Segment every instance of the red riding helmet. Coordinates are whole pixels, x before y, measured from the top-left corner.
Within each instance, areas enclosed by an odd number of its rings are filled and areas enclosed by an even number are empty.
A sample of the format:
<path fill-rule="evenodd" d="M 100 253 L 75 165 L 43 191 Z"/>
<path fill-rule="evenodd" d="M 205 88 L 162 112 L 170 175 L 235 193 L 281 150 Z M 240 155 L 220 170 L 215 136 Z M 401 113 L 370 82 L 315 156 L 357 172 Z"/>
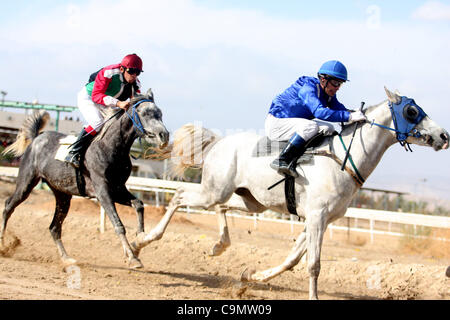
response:
<path fill-rule="evenodd" d="M 142 71 L 143 63 L 141 59 L 138 55 L 134 54 L 129 54 L 122 59 L 121 66 L 123 66 L 125 68 L 132 68 L 137 69 Z"/>

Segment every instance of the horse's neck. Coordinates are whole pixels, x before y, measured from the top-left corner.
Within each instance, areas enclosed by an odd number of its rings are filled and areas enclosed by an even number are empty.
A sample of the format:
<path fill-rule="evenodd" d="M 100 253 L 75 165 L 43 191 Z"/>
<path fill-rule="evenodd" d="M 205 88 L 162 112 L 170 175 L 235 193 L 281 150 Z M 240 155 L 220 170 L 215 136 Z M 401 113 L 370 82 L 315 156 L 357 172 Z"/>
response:
<path fill-rule="evenodd" d="M 392 131 L 375 126 L 373 126 L 369 123 L 366 123 L 357 130 L 353 142 L 350 153 L 354 163 L 358 170 L 365 179 L 369 176 L 378 164 L 387 149 L 396 142 L 395 135 Z M 369 108 L 366 114 L 369 121 L 373 120 L 377 123 L 391 127 L 392 125 L 392 119 L 387 100 L 379 105 Z M 348 147 L 355 127 L 347 128 L 345 134 L 343 131 L 345 145 Z"/>
<path fill-rule="evenodd" d="M 105 136 L 101 139 L 107 139 L 109 144 L 115 151 L 119 151 L 128 154 L 134 141 L 136 138 L 136 134 L 133 125 L 127 116 L 124 113 L 118 120 L 106 129 Z"/>

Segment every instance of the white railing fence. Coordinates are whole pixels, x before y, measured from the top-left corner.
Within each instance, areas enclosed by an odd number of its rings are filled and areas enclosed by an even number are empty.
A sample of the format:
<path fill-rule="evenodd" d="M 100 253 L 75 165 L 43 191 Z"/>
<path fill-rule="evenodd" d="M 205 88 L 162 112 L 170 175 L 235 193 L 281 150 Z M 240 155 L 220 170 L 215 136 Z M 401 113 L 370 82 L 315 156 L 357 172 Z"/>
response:
<path fill-rule="evenodd" d="M 421 214 L 396 212 L 368 209 L 355 208 L 349 207 L 344 217 L 354 219 L 353 226 L 348 225 L 346 226 L 331 224 L 328 227 L 330 237 L 333 238 L 333 230 L 344 230 L 348 232 L 354 232 L 369 233 L 371 243 L 373 243 L 375 235 L 405 236 L 404 232 L 392 232 L 390 226 L 393 224 L 408 225 L 413 226 L 414 230 L 418 227 L 424 227 L 446 229 L 450 229 L 450 217 L 425 215 Z M 155 179 L 135 177 L 131 176 L 127 182 L 127 186 L 131 191 L 146 192 L 155 192 L 156 206 L 159 206 L 159 194 L 174 193 L 178 187 L 191 188 L 195 188 L 199 186 L 197 183 L 192 183 Z M 298 218 L 291 215 L 289 220 L 265 217 L 271 213 L 269 210 L 260 214 L 242 214 L 235 212 L 226 213 L 230 216 L 243 219 L 252 219 L 256 230 L 259 221 L 266 221 L 276 223 L 290 224 L 292 233 L 295 225 L 305 225 Z M 0 176 L 12 177 L 17 177 L 18 168 L 0 167 Z M 189 213 L 214 214 L 214 211 L 200 210 L 188 207 L 178 210 Z M 100 213 L 100 232 L 105 232 L 105 213 L 102 207 Z M 384 230 L 376 227 L 377 222 L 389 223 L 389 230 Z M 369 228 L 357 227 L 360 220 L 368 221 Z M 442 238 L 433 238 L 439 240 L 450 241 L 450 239 Z M 412 237 L 424 237 L 413 233 Z"/>

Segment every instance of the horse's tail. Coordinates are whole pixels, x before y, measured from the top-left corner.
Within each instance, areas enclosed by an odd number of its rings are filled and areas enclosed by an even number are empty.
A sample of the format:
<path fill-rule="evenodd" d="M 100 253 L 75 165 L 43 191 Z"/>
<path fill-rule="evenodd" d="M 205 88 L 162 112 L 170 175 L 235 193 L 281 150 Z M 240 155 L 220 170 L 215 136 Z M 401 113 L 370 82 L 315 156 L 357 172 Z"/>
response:
<path fill-rule="evenodd" d="M 188 168 L 202 168 L 204 159 L 211 148 L 221 137 L 211 130 L 191 124 L 186 124 L 174 132 L 173 143 L 163 150 L 159 150 L 153 149 L 154 154 L 149 158 L 166 159 L 171 158 L 173 166 L 171 168 L 172 175 L 178 177 L 183 176 L 184 171 Z"/>
<path fill-rule="evenodd" d="M 37 110 L 25 120 L 18 134 L 15 142 L 3 150 L 2 154 L 6 155 L 6 154 L 10 153 L 16 157 L 18 157 L 24 154 L 27 147 L 31 144 L 32 140 L 38 136 L 41 132 L 47 123 L 50 117 L 49 112 L 42 110 Z"/>

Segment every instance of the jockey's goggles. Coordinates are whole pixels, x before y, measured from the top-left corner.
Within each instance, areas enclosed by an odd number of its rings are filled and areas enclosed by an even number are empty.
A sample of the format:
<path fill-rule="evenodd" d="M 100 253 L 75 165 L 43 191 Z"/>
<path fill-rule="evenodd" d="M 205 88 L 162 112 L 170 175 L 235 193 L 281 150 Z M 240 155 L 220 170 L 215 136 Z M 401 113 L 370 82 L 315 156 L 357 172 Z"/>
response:
<path fill-rule="evenodd" d="M 334 79 L 330 78 L 332 79 L 328 79 L 328 83 L 330 83 L 333 87 L 338 88 L 343 84 L 343 81 L 338 80 Z"/>
<path fill-rule="evenodd" d="M 129 73 L 131 75 L 135 75 L 135 73 L 138 77 L 142 71 L 143 73 L 143 71 L 137 68 L 125 68 L 125 71 Z"/>
<path fill-rule="evenodd" d="M 329 83 L 334 87 L 337 88 L 339 88 L 345 81 L 336 78 L 325 74 L 319 74 L 319 78 L 320 77 L 328 81 L 326 82 Z"/>

